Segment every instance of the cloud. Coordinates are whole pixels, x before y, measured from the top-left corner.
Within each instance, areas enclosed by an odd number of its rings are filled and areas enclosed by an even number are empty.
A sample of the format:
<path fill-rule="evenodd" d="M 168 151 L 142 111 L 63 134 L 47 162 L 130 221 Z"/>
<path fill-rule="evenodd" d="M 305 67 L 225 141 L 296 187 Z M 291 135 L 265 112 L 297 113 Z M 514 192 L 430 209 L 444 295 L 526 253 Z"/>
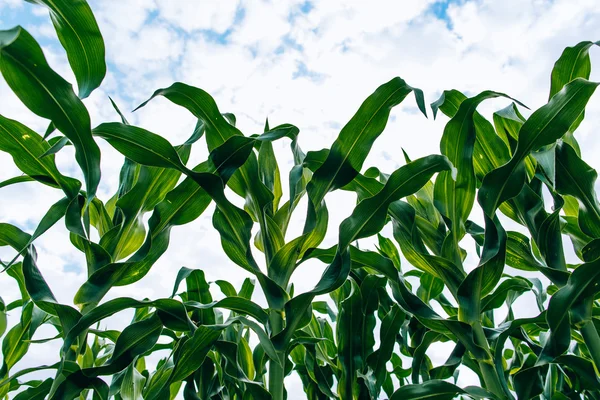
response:
<path fill-rule="evenodd" d="M 243 17 L 239 23 L 231 27 L 232 32 L 228 39 L 232 42 L 244 46 L 251 46 L 258 57 L 267 57 L 280 45 L 282 37 L 288 33 L 291 27 L 289 22 L 290 10 L 290 6 L 289 2 L 279 2 L 258 1 L 254 2 L 248 2 L 244 5 Z"/>
<path fill-rule="evenodd" d="M 179 37 L 179 34 L 172 28 L 165 24 L 153 22 L 143 26 L 136 32 L 130 35 L 128 40 L 119 40 L 114 52 L 110 60 L 122 69 L 129 68 L 136 69 L 142 67 L 145 71 L 149 71 L 164 69 L 170 62 L 175 61 L 182 55 L 183 49 L 183 44 Z"/>
<path fill-rule="evenodd" d="M 5 0 L 1 6 L 0 4 L 0 9 L 5 8 L 12 9 L 16 9 L 22 6 L 22 2 L 19 0 Z"/>
<path fill-rule="evenodd" d="M 159 16 L 174 25 L 186 31 L 191 32 L 197 30 L 210 30 L 220 34 L 224 33 L 233 23 L 238 9 L 238 1 L 210 1 L 201 3 L 185 1 L 156 0 Z"/>

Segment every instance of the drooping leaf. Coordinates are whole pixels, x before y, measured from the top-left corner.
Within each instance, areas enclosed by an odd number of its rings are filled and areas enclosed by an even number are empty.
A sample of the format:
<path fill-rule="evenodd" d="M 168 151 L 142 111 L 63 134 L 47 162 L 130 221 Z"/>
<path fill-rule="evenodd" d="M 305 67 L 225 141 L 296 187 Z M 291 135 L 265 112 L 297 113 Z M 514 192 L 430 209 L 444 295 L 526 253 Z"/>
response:
<path fill-rule="evenodd" d="M 485 398 L 486 395 L 490 397 L 490 394 L 483 391 L 484 397 L 479 397 L 476 388 L 468 387 L 464 389 L 445 381 L 437 380 L 432 380 L 418 385 L 406 385 L 395 391 L 390 400 L 395 400 L 408 399 L 412 400 L 421 399 L 436 400 L 453 399 L 456 395 L 465 394 L 477 398 Z"/>
<path fill-rule="evenodd" d="M 326 160 L 315 173 L 307 187 L 307 191 L 313 205 L 318 208 L 326 193 L 330 191 L 342 187 L 351 181 L 361 169 L 363 163 L 376 138 L 382 133 L 392 108 L 400 103 L 413 90 L 420 109 L 425 114 L 422 91 L 409 86 L 402 78 L 395 78 L 385 84 L 380 86 L 373 94 L 366 99 L 351 120 L 344 126 L 333 145 Z"/>
<path fill-rule="evenodd" d="M 491 218 L 500 204 L 518 194 L 522 188 L 525 181 L 524 159 L 532 152 L 546 145 L 553 143 L 564 135 L 572 124 L 581 113 L 598 84 L 579 78 L 566 85 L 560 92 L 553 96 L 549 103 L 534 112 L 521 128 L 517 147 L 510 161 L 501 167 L 492 171 L 485 176 L 481 187 L 478 193 L 478 201 L 486 214 Z"/>
<path fill-rule="evenodd" d="M 325 271 L 316 286 L 310 291 L 297 296 L 286 303 L 287 324 L 285 329 L 274 338 L 275 347 L 281 349 L 286 348 L 293 333 L 306 319 L 306 312 L 315 295 L 329 292 L 343 284 L 349 272 L 350 257 L 346 248 L 356 239 L 376 234 L 382 229 L 385 223 L 388 208 L 392 203 L 405 196 L 412 194 L 422 187 L 431 177 L 434 173 L 452 168 L 447 159 L 442 156 L 429 156 L 415 161 L 399 169 L 392 174 L 384 187 L 378 194 L 359 203 L 350 217 L 344 220 L 340 226 L 337 252 L 334 258 Z"/>
<path fill-rule="evenodd" d="M 386 374 L 386 364 L 392 356 L 397 335 L 406 316 L 405 314 L 398 306 L 394 305 L 390 311 L 385 317 L 381 323 L 379 336 L 380 344 L 379 348 L 368 356 L 367 363 L 373 371 L 375 382 L 375 391 L 377 394 L 383 385 Z"/>
<path fill-rule="evenodd" d="M 475 199 L 476 178 L 474 169 L 473 152 L 476 139 L 475 116 L 475 110 L 480 103 L 487 99 L 507 96 L 501 93 L 486 91 L 476 96 L 462 101 L 456 113 L 446 125 L 440 144 L 441 154 L 446 155 L 458 172 L 448 171 L 440 173 L 436 180 L 434 192 L 435 205 L 446 218 L 451 222 L 452 245 L 452 260 L 458 264 L 462 263 L 459 247 L 459 242 L 465 234 L 464 224 L 470 213 Z M 488 135 L 491 132 L 479 132 Z"/>
<path fill-rule="evenodd" d="M 105 52 L 104 42 L 91 9 L 85 0 L 79 0 L 72 2 L 61 0 L 27 0 L 27 1 L 48 7 L 51 19 L 61 44 L 65 48 L 70 65 L 77 80 L 80 98 L 85 98 L 100 85 L 106 73 Z"/>
<path fill-rule="evenodd" d="M 11 155 L 17 167 L 24 173 L 36 180 L 52 186 L 59 186 L 69 198 L 75 197 L 82 185 L 76 180 L 65 176 L 60 173 L 57 168 L 54 161 L 54 157 L 42 157 L 50 148 L 49 144 L 45 141 L 35 132 L 16 121 L 0 116 L 0 150 L 7 152 Z"/>
<path fill-rule="evenodd" d="M 90 118 L 87 110 L 81 101 L 72 90 L 72 86 L 50 68 L 39 45 L 27 31 L 20 27 L 0 32 L 0 70 L 9 86 L 27 107 L 36 114 L 44 118 L 50 119 L 53 123 L 74 145 L 76 152 L 75 157 L 83 172 L 86 183 L 86 188 L 89 199 L 94 198 L 100 179 L 100 151 L 91 134 Z"/>
<path fill-rule="evenodd" d="M 596 197 L 595 186 L 597 175 L 596 171 L 584 162 L 577 154 L 570 145 L 563 143 L 559 143 L 556 147 L 556 191 L 562 194 L 574 196 L 578 201 L 579 205 L 578 222 L 581 229 L 584 233 L 594 238 L 600 237 L 600 205 Z"/>

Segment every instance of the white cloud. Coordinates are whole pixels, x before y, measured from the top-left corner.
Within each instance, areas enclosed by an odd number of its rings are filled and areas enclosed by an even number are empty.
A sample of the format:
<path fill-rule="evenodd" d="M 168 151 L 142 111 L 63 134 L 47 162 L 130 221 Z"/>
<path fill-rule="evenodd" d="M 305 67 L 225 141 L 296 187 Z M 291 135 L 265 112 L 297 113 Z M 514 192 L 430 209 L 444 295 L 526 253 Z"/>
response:
<path fill-rule="evenodd" d="M 179 0 L 156 0 L 156 2 L 160 16 L 172 24 L 190 32 L 196 30 L 211 30 L 220 34 L 225 32 L 231 25 L 234 22 L 236 11 L 238 7 L 238 1 L 227 0 L 223 1 L 214 0 L 199 2 Z"/>
<path fill-rule="evenodd" d="M 289 4 L 281 2 L 255 1 L 245 4 L 242 21 L 238 24 L 232 27 L 233 31 L 230 38 L 232 42 L 252 47 L 261 56 L 268 56 L 272 52 L 280 45 L 282 37 L 290 31 L 290 25 L 288 20 L 290 11 Z"/>
<path fill-rule="evenodd" d="M 0 5 L 0 9 L 4 8 L 5 7 L 10 9 L 14 9 L 22 7 L 22 2 L 19 0 L 5 0 L 1 6 Z"/>
<path fill-rule="evenodd" d="M 156 5 L 154 1 L 138 0 L 128 0 L 126 1 L 95 1 L 91 2 L 92 9 L 102 32 L 103 36 L 111 36 L 123 32 L 136 33 L 142 28 L 150 13 L 156 10 Z M 109 52 L 109 56 L 117 54 Z M 123 40 L 126 38 L 122 37 L 119 39 Z"/>

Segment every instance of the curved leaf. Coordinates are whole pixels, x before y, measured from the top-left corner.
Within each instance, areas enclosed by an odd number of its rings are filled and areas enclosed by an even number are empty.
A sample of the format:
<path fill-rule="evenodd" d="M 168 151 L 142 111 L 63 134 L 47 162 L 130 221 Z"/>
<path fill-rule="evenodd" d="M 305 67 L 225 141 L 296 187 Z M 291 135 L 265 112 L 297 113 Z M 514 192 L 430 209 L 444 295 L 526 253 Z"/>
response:
<path fill-rule="evenodd" d="M 570 195 L 576 198 L 579 202 L 578 224 L 583 232 L 591 237 L 596 238 L 600 237 L 600 205 L 596 197 L 595 186 L 597 176 L 597 172 L 582 160 L 571 146 L 565 143 L 559 143 L 556 148 L 556 191 L 564 195 Z"/>
<path fill-rule="evenodd" d="M 61 43 L 66 51 L 69 62 L 76 78 L 79 90 L 79 98 L 87 98 L 90 93 L 100 85 L 106 74 L 105 51 L 104 42 L 93 14 L 89 6 L 85 0 L 70 1 L 64 0 L 26 0 L 32 3 L 36 3 L 48 7 L 51 19 Z"/>
<path fill-rule="evenodd" d="M 521 128 L 517 147 L 510 161 L 501 167 L 492 171 L 485 176 L 478 194 L 478 200 L 485 213 L 491 218 L 496 209 L 505 201 L 517 195 L 521 190 L 525 181 L 525 171 L 523 162 L 530 153 L 561 138 L 580 114 L 598 85 L 599 84 L 579 78 L 566 85 L 560 92 L 553 96 L 549 103 L 534 112 Z"/>
<path fill-rule="evenodd" d="M 62 175 L 58 170 L 54 161 L 54 157 L 42 157 L 50 148 L 49 144 L 41 138 L 38 134 L 17 121 L 11 120 L 0 115 L 0 150 L 7 152 L 11 155 L 16 165 L 21 171 L 34 179 L 46 184 L 53 186 L 59 186 L 65 193 L 68 197 L 72 198 L 77 195 L 81 186 L 80 182 L 75 179 Z"/>
<path fill-rule="evenodd" d="M 50 119 L 53 123 L 74 145 L 76 152 L 76 159 L 83 172 L 86 183 L 86 188 L 89 200 L 94 197 L 100 180 L 100 151 L 91 134 L 90 118 L 86 108 L 73 91 L 71 85 L 50 68 L 39 45 L 27 31 L 20 27 L 0 32 L 0 70 L 9 86 L 27 107 L 36 114 L 44 118 Z"/>
<path fill-rule="evenodd" d="M 392 108 L 400 103 L 413 90 L 422 113 L 426 114 L 422 100 L 423 95 L 421 90 L 413 88 L 400 78 L 397 77 L 382 85 L 370 96 L 364 102 L 356 113 L 340 132 L 337 139 L 333 144 L 325 162 L 317 169 L 307 187 L 307 191 L 314 207 L 318 207 L 326 194 L 330 191 L 342 187 L 351 181 L 361 169 L 363 163 L 376 138 L 382 133 Z"/>

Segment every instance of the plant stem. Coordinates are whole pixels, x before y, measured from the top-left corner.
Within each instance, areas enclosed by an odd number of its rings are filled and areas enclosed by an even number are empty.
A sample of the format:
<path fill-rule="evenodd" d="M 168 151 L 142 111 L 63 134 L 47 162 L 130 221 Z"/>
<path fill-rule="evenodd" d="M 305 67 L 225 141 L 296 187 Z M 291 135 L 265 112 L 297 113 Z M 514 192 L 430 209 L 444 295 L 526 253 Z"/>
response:
<path fill-rule="evenodd" d="M 594 324 L 590 318 L 583 326 L 580 330 L 585 343 L 592 358 L 597 374 L 599 374 L 600 368 L 600 337 Z"/>
<path fill-rule="evenodd" d="M 502 385 L 493 361 L 490 348 L 482 326 L 480 322 L 478 322 L 473 324 L 473 328 L 475 340 L 478 345 L 484 348 L 490 357 L 490 360 L 477 360 L 482 374 L 486 388 L 487 389 L 501 399 L 507 398 L 506 394 Z"/>
<path fill-rule="evenodd" d="M 478 361 L 478 362 L 484 381 L 486 388 L 487 389 L 501 399 L 506 398 L 503 388 L 501 384 L 494 365 L 482 360 Z"/>
<path fill-rule="evenodd" d="M 280 365 L 274 360 L 269 360 L 269 371 L 268 388 L 272 396 L 272 400 L 284 400 L 284 382 L 285 374 L 284 367 Z M 281 313 L 274 311 L 272 311 L 270 315 L 270 320 L 272 331 L 272 335 L 279 333 L 283 328 L 283 319 Z M 285 358 L 279 354 L 282 361 Z"/>

